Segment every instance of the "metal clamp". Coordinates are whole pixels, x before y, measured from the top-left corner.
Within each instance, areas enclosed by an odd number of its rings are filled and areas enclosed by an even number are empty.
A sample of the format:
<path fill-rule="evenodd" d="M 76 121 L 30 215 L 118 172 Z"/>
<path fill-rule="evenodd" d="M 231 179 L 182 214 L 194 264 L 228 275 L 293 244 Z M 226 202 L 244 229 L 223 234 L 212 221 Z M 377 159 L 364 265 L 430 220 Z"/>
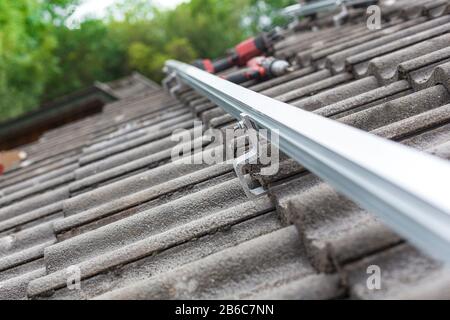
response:
<path fill-rule="evenodd" d="M 173 87 L 169 90 L 170 94 L 174 97 L 177 97 L 178 92 L 179 92 L 184 88 L 186 88 L 186 85 L 182 82 L 178 76 L 179 75 L 175 75 L 175 86 Z"/>
<path fill-rule="evenodd" d="M 249 150 L 245 153 L 234 160 L 233 166 L 237 176 L 239 179 L 245 193 L 249 198 L 253 198 L 266 193 L 267 191 L 254 179 L 253 179 L 249 173 L 246 173 L 247 166 L 251 163 L 257 161 L 259 157 L 258 152 L 258 139 L 257 135 L 249 134 Z M 243 129 L 247 131 L 251 130 L 255 130 L 257 133 L 257 126 L 251 119 L 248 115 L 243 113 L 241 116 L 241 120 L 238 125 L 238 128 Z"/>
<path fill-rule="evenodd" d="M 341 11 L 337 14 L 333 16 L 334 25 L 337 27 L 342 25 L 345 19 L 347 19 L 349 15 L 349 12 L 346 3 L 343 1 L 339 1 L 338 0 L 337 5 L 341 7 Z"/>
<path fill-rule="evenodd" d="M 162 86 L 169 92 L 172 97 L 176 97 L 178 93 L 179 92 L 183 89 L 187 87 L 186 86 L 181 80 L 175 71 L 169 73 L 167 77 L 162 81 Z M 165 68 L 164 72 L 168 72 L 167 68 Z"/>
<path fill-rule="evenodd" d="M 175 71 L 169 72 L 167 68 L 165 66 L 164 71 L 166 74 L 167 72 L 167 76 L 162 80 L 162 84 L 163 88 L 167 90 L 168 92 L 170 89 L 170 83 L 174 81 L 176 77 L 176 73 Z"/>

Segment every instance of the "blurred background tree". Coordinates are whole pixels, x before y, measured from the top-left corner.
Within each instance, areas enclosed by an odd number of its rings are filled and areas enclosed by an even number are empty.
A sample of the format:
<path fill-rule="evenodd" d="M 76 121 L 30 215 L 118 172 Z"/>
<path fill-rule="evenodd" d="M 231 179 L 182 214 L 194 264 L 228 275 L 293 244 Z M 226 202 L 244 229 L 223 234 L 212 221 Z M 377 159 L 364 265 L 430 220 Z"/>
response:
<path fill-rule="evenodd" d="M 0 4 L 0 121 L 14 117 L 37 108 L 41 103 L 90 85 L 95 81 L 109 81 L 127 75 L 136 70 L 156 81 L 160 81 L 163 77 L 162 68 L 166 60 L 171 58 L 188 62 L 201 57 L 216 58 L 240 41 L 253 34 L 284 23 L 277 13 L 279 9 L 296 2 L 296 0 L 193 0 L 181 4 L 170 10 L 157 8 L 151 0 L 118 0 L 109 10 L 107 16 L 101 19 L 95 18 L 88 18 L 76 25 L 68 25 L 67 21 L 81 1 L 77 0 L 2 0 Z"/>
<path fill-rule="evenodd" d="M 30 0 L 21 0 L 17 1 L 0 1 L 0 118 L 13 117 L 35 108 L 40 102 L 45 87 L 56 69 L 58 58 L 54 51 L 58 45 L 57 38 L 54 33 L 55 29 L 61 28 L 65 17 L 69 16 L 77 2 L 69 0 L 52 0 L 48 1 Z"/>

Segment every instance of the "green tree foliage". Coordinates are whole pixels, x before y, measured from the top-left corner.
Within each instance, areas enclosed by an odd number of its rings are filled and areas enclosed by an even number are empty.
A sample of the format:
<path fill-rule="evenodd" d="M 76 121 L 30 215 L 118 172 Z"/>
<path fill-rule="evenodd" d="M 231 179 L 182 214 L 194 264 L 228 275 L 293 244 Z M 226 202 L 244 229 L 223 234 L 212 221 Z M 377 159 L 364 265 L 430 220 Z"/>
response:
<path fill-rule="evenodd" d="M 12 117 L 32 109 L 38 104 L 47 82 L 56 65 L 57 58 L 52 52 L 57 46 L 57 40 L 53 33 L 54 27 L 64 19 L 64 15 L 69 15 L 69 8 L 76 2 L 67 0 L 42 1 L 36 0 L 19 0 L 15 1 L 0 1 L 0 118 Z"/>
<path fill-rule="evenodd" d="M 80 0 L 0 0 L 0 121 L 34 109 L 43 102 L 90 85 L 95 81 L 109 81 L 126 75 L 136 70 L 157 81 L 163 78 L 162 68 L 166 60 L 171 58 L 191 63 L 196 58 L 215 58 L 223 55 L 226 50 L 247 37 L 273 25 L 285 23 L 277 16 L 278 9 L 296 2 L 295 0 L 195 0 L 182 4 L 171 10 L 160 10 L 154 7 L 151 0 L 121 0 L 109 11 L 109 15 L 104 19 L 88 19 L 78 25 L 68 27 L 66 21 Z"/>
<path fill-rule="evenodd" d="M 245 37 L 246 33 L 242 25 L 241 7 L 248 5 L 248 0 L 231 0 L 227 1 L 209 0 L 193 0 L 188 3 L 184 3 L 171 10 L 159 10 L 153 7 L 145 7 L 140 0 L 125 0 L 119 6 L 121 14 L 117 15 L 117 10 L 112 10 L 109 26 L 112 36 L 120 39 L 127 49 L 127 56 L 125 60 L 129 69 L 135 69 L 157 81 L 163 79 L 162 68 L 165 61 L 170 58 L 190 62 L 198 57 L 217 57 Z M 134 14 L 136 6 L 130 5 L 134 1 L 138 1 L 140 9 L 138 15 Z M 118 21 L 113 19 L 121 15 L 126 18 Z"/>
<path fill-rule="evenodd" d="M 166 37 L 171 39 L 176 38 L 183 38 L 188 39 L 199 56 L 215 58 L 223 54 L 226 50 L 245 38 L 247 33 L 243 26 L 242 9 L 248 5 L 248 0 L 232 0 L 228 1 L 212 0 L 193 0 L 189 3 L 186 3 L 179 6 L 174 10 L 161 13 L 157 16 L 161 22 L 161 26 L 166 32 Z"/>
<path fill-rule="evenodd" d="M 45 89 L 45 93 L 42 100 L 46 101 L 92 84 L 96 81 L 108 81 L 119 77 L 129 71 L 123 63 L 126 52 L 126 48 L 121 45 L 118 39 L 111 37 L 109 28 L 100 20 L 87 20 L 81 24 L 78 28 L 72 29 L 65 27 L 61 27 L 55 28 L 54 32 L 58 45 L 52 52 L 58 61 L 51 77 L 47 82 Z"/>

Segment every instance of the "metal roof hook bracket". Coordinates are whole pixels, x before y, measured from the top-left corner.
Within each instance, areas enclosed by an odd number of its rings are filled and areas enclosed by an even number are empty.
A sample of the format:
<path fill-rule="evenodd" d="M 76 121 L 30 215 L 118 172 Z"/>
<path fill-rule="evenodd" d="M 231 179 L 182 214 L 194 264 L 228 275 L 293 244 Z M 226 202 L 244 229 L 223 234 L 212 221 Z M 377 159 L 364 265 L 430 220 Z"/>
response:
<path fill-rule="evenodd" d="M 171 82 L 175 80 L 176 76 L 176 72 L 172 71 L 171 73 L 166 67 L 164 71 L 165 71 L 167 75 L 162 81 L 162 85 L 165 90 L 170 91 L 170 86 Z"/>
<path fill-rule="evenodd" d="M 233 167 L 246 195 L 250 198 L 253 198 L 261 195 L 267 193 L 267 192 L 256 180 L 251 177 L 251 174 L 247 173 L 246 171 L 248 164 L 256 164 L 259 158 L 258 149 L 258 143 L 259 139 L 257 134 L 249 133 L 249 150 L 240 156 L 235 159 L 233 163 Z M 252 133 L 257 133 L 257 127 L 254 121 L 246 114 L 242 113 L 241 116 L 241 120 L 238 125 L 236 129 L 240 128 L 248 132 L 251 130 L 255 131 Z"/>
<path fill-rule="evenodd" d="M 333 16 L 334 25 L 337 27 L 342 25 L 344 21 L 349 15 L 348 9 L 344 1 L 337 1 L 337 5 L 341 7 L 341 11 L 337 14 Z"/>
<path fill-rule="evenodd" d="M 179 74 L 175 74 L 174 83 L 175 81 L 175 86 L 170 89 L 169 91 L 170 93 L 174 98 L 177 97 L 177 93 L 182 89 L 183 85 L 182 81 L 181 80 L 178 75 Z"/>
<path fill-rule="evenodd" d="M 162 83 L 164 88 L 169 91 L 170 95 L 175 98 L 176 98 L 179 92 L 187 87 L 180 78 L 176 71 L 174 71 L 169 73 L 168 77 L 165 78 Z"/>

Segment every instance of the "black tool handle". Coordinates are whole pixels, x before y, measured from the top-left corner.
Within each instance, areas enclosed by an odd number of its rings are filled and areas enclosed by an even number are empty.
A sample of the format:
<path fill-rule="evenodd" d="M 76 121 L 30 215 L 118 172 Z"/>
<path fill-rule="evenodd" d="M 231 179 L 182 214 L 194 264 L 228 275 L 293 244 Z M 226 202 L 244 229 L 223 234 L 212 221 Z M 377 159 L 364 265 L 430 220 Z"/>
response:
<path fill-rule="evenodd" d="M 256 70 L 249 69 L 245 69 L 237 73 L 232 74 L 226 77 L 225 79 L 231 82 L 238 84 L 240 84 L 250 80 L 258 79 L 260 77 L 260 73 Z"/>
<path fill-rule="evenodd" d="M 214 71 L 214 73 L 217 73 L 228 69 L 234 66 L 235 64 L 235 63 L 232 56 L 223 58 L 213 61 Z"/>

